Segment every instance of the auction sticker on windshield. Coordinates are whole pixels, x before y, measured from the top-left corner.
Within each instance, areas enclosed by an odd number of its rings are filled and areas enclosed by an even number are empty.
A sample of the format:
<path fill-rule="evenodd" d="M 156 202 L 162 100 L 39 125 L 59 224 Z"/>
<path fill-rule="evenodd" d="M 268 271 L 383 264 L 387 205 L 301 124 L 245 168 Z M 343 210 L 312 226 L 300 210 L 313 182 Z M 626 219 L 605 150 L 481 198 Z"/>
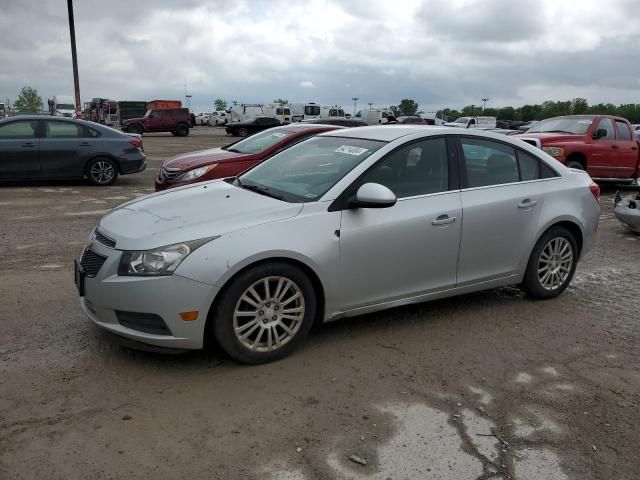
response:
<path fill-rule="evenodd" d="M 351 155 L 359 156 L 368 151 L 368 149 L 366 148 L 358 147 L 354 146 L 342 145 L 335 150 L 336 153 L 343 153 Z"/>

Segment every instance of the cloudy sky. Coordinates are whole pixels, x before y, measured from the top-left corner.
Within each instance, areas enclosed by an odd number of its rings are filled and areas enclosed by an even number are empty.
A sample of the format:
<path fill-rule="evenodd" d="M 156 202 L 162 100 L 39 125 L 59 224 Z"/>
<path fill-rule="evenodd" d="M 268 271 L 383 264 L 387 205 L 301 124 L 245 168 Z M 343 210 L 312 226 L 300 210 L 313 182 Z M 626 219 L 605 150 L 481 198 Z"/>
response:
<path fill-rule="evenodd" d="M 75 0 L 75 17 L 82 101 L 98 96 L 119 100 L 184 99 L 186 81 L 193 111 L 209 111 L 215 97 L 243 103 L 268 102 L 281 96 L 290 100 L 341 104 L 351 109 L 353 96 L 376 105 L 397 104 L 401 98 L 414 98 L 425 111 L 481 103 L 482 96 L 490 98 L 489 105 L 498 106 L 584 97 L 590 102 L 640 103 L 640 6 L 636 0 L 423 0 L 108 0 Z M 23 84 L 36 88 L 44 99 L 55 94 L 73 94 L 66 0 L 2 0 L 0 20 L 0 99 L 14 99 Z"/>

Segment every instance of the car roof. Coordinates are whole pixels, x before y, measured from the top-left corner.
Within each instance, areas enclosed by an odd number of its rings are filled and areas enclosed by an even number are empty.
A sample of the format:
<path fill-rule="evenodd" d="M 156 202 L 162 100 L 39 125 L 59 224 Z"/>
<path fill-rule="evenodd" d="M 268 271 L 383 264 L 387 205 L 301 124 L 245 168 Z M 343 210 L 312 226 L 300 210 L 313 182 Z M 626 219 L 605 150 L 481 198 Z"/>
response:
<path fill-rule="evenodd" d="M 436 130 L 442 133 L 450 132 L 454 132 L 458 133 L 460 129 L 453 128 L 406 124 L 408 125 L 388 125 L 368 126 L 348 128 L 325 135 L 374 140 L 389 142 L 405 136 L 421 132 Z"/>

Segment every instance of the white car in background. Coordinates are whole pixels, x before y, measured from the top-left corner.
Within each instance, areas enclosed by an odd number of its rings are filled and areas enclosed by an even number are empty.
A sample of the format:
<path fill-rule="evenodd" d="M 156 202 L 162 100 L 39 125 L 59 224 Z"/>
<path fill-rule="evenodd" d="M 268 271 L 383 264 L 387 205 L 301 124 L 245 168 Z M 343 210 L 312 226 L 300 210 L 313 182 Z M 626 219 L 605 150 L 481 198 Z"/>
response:
<path fill-rule="evenodd" d="M 195 125 L 197 126 L 201 126 L 208 125 L 209 118 L 211 114 L 207 113 L 199 113 L 199 114 L 195 116 Z"/>
<path fill-rule="evenodd" d="M 226 125 L 228 121 L 226 112 L 222 111 L 217 111 L 212 113 L 211 113 L 208 119 L 208 125 L 211 126 Z"/>

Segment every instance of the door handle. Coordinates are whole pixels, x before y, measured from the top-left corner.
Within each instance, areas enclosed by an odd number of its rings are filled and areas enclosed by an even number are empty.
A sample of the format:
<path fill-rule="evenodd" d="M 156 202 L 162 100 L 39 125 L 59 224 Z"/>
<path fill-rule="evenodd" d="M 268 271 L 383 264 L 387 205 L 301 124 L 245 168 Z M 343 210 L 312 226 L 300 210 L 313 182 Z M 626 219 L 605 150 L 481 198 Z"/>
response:
<path fill-rule="evenodd" d="M 637 150 L 637 147 L 633 146 L 632 145 L 631 150 Z"/>
<path fill-rule="evenodd" d="M 612 145 L 612 149 L 617 149 L 620 147 L 617 145 Z"/>
<path fill-rule="evenodd" d="M 518 204 L 518 208 L 524 209 L 533 207 L 533 206 L 537 205 L 537 201 L 528 199 L 525 199 Z"/>
<path fill-rule="evenodd" d="M 35 144 L 31 142 L 27 142 L 22 145 L 24 147 L 35 147 Z"/>
<path fill-rule="evenodd" d="M 84 142 L 79 145 L 81 146 L 92 146 L 92 143 Z"/>
<path fill-rule="evenodd" d="M 437 225 L 435 226 L 442 225 L 450 224 L 456 221 L 456 217 L 449 217 L 449 216 L 445 214 L 439 216 L 434 220 L 432 221 L 432 225 Z"/>

